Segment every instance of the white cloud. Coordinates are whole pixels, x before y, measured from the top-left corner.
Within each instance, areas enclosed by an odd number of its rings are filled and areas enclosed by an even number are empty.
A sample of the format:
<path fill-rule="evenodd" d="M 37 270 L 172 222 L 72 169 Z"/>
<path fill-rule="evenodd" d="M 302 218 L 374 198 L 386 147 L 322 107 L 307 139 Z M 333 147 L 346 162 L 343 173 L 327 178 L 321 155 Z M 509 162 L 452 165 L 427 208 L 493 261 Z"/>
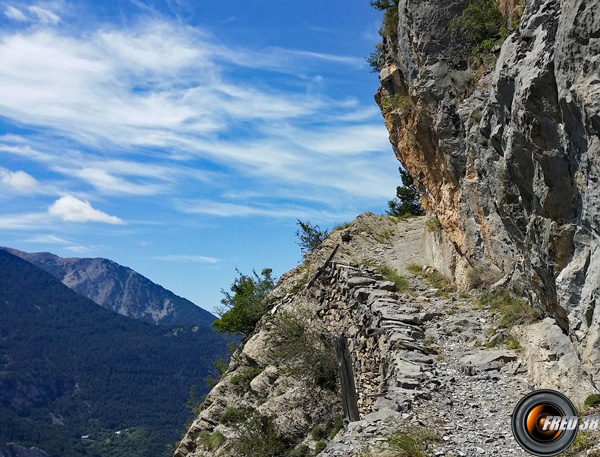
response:
<path fill-rule="evenodd" d="M 227 128 L 236 121 L 252 120 L 256 122 L 287 119 L 317 114 L 324 105 L 324 100 L 301 93 L 285 93 L 269 87 L 258 88 L 234 82 L 232 70 L 216 64 L 222 57 L 222 46 L 214 44 L 203 34 L 193 29 L 158 23 L 152 23 L 128 30 L 99 30 L 83 38 L 68 37 L 53 29 L 32 30 L 2 37 L 0 43 L 0 114 L 23 123 L 55 129 L 88 145 L 106 142 L 124 147 L 150 146 L 155 147 L 179 147 Z"/>
<path fill-rule="evenodd" d="M 0 182 L 5 186 L 9 187 L 14 190 L 21 193 L 34 193 L 38 188 L 38 183 L 35 178 L 23 171 L 18 171 L 14 172 L 1 167 L 0 168 Z"/>
<path fill-rule="evenodd" d="M 69 246 L 65 248 L 66 250 L 80 254 L 83 254 L 88 253 L 93 251 L 95 250 L 91 248 L 86 246 L 76 245 L 72 245 L 74 246 Z"/>
<path fill-rule="evenodd" d="M 67 244 L 70 242 L 50 233 L 46 235 L 41 235 L 30 238 L 26 241 L 30 243 L 51 244 Z"/>
<path fill-rule="evenodd" d="M 192 192 L 209 203 L 201 214 L 226 215 L 233 214 L 290 217 L 296 211 L 313 214 L 303 203 L 316 202 L 326 209 L 316 215 L 348 214 L 346 207 L 390 199 L 400 179 L 378 108 L 352 99 L 327 96 L 327 81 L 314 83 L 322 69 L 334 67 L 337 72 L 365 71 L 363 59 L 279 48 L 257 50 L 226 47 L 200 30 L 169 23 L 148 22 L 126 29 L 100 29 L 75 37 L 45 26 L 0 37 L 0 115 L 38 130 L 36 140 L 0 135 L 0 150 L 44 164 L 49 171 L 61 174 L 61 191 L 81 190 L 82 183 L 105 195 L 142 196 L 169 195 L 180 201 Z M 217 195 L 239 192 L 240 188 L 252 188 L 258 197 L 249 207 L 226 197 L 218 201 Z M 293 206 L 280 207 L 284 199 Z"/>
<path fill-rule="evenodd" d="M 355 217 L 356 213 L 347 209 L 339 211 L 322 210 L 296 205 L 285 205 L 268 203 L 259 205 L 241 205 L 214 201 L 203 199 L 198 199 L 194 200 L 186 200 L 178 202 L 177 206 L 180 211 L 190 214 L 208 215 L 222 217 L 245 217 L 256 216 L 289 219 L 307 219 L 319 221 L 346 220 Z"/>
<path fill-rule="evenodd" d="M 220 261 L 220 259 L 212 257 L 195 255 L 169 255 L 165 256 L 154 257 L 155 259 L 164 261 L 177 262 L 187 262 L 208 263 L 216 263 Z"/>
<path fill-rule="evenodd" d="M 61 18 L 50 10 L 42 8 L 38 6 L 31 6 L 27 9 L 37 17 L 38 21 L 43 24 L 50 24 L 54 25 L 60 22 Z"/>
<path fill-rule="evenodd" d="M 48 223 L 48 215 L 45 213 L 23 213 L 25 214 L 7 215 L 0 215 L 0 229 L 13 230 L 11 229 L 27 230 L 38 229 Z"/>
<path fill-rule="evenodd" d="M 28 21 L 27 17 L 25 15 L 22 11 L 15 7 L 8 5 L 10 6 L 7 6 L 4 13 L 7 18 L 22 22 Z"/>
<path fill-rule="evenodd" d="M 52 215 L 65 221 L 82 222 L 92 221 L 113 224 L 125 224 L 122 220 L 115 216 L 111 216 L 103 212 L 93 208 L 89 202 L 80 200 L 72 196 L 68 195 L 59 199 L 51 205 L 48 211 Z"/>
<path fill-rule="evenodd" d="M 99 190 L 105 193 L 112 194 L 145 195 L 155 195 L 164 192 L 164 186 L 156 184 L 142 183 L 144 184 L 129 182 L 121 178 L 117 177 L 102 169 L 96 168 L 82 168 L 84 169 L 74 171 L 75 175 L 89 182 Z"/>

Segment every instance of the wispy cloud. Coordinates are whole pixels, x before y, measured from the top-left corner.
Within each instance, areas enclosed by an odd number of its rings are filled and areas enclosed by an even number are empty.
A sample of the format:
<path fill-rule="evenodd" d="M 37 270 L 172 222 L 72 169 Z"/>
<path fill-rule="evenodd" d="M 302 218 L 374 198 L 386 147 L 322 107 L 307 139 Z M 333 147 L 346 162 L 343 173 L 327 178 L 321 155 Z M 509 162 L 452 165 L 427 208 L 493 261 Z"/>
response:
<path fill-rule="evenodd" d="M 125 224 L 122 220 L 115 216 L 111 216 L 99 210 L 93 208 L 89 202 L 80 200 L 72 196 L 68 195 L 59 199 L 51 205 L 48 211 L 50 215 L 57 217 L 65 221 L 74 222 L 86 222 L 91 221 L 112 224 Z"/>
<path fill-rule="evenodd" d="M 48 214 L 44 213 L 24 213 L 20 214 L 0 215 L 0 229 L 9 230 L 17 229 L 22 230 L 34 230 L 43 228 L 49 219 Z"/>
<path fill-rule="evenodd" d="M 26 240 L 26 241 L 30 243 L 49 244 L 68 244 L 70 242 L 58 236 L 51 234 L 41 235 L 35 236 Z"/>
<path fill-rule="evenodd" d="M 39 185 L 36 179 L 24 171 L 18 171 L 14 172 L 1 167 L 0 168 L 0 183 L 11 189 L 21 193 L 33 193 L 38 189 Z"/>
<path fill-rule="evenodd" d="M 24 13 L 19 9 L 13 6 L 8 6 L 6 7 L 4 12 L 5 16 L 11 19 L 18 21 L 25 22 L 28 20 Z"/>
<path fill-rule="evenodd" d="M 61 21 L 61 17 L 50 9 L 48 6 L 43 7 L 39 5 L 33 5 L 18 8 L 12 5 L 7 5 L 4 11 L 5 16 L 13 20 L 20 22 L 36 22 L 45 25 L 56 25 Z"/>
<path fill-rule="evenodd" d="M 51 11 L 42 7 L 34 5 L 28 7 L 29 12 L 36 16 L 38 21 L 43 24 L 51 24 L 55 25 L 61 21 L 61 19 L 58 15 Z"/>
<path fill-rule="evenodd" d="M 65 248 L 67 250 L 71 252 L 73 252 L 77 254 L 84 254 L 89 253 L 94 251 L 95 250 L 87 246 L 77 245 L 73 245 Z"/>
<path fill-rule="evenodd" d="M 208 263 L 217 263 L 221 260 L 214 257 L 195 255 L 169 255 L 165 256 L 158 256 L 154 258 L 157 260 L 172 262 L 185 262 Z"/>
<path fill-rule="evenodd" d="M 178 202 L 177 206 L 180 211 L 190 214 L 206 215 L 222 217 L 250 217 L 255 216 L 276 218 L 279 219 L 296 219 L 296 218 L 320 221 L 345 220 L 357 216 L 352 210 L 321 210 L 305 206 L 268 203 L 258 205 L 243 205 L 200 199 L 198 200 L 186 200 Z"/>
<path fill-rule="evenodd" d="M 348 202 L 382 200 L 392 196 L 397 182 L 395 167 L 384 170 L 376 160 L 390 148 L 379 110 L 349 97 L 329 97 L 320 86 L 318 71 L 332 66 L 345 68 L 348 72 L 365 70 L 364 58 L 273 47 L 260 50 L 226 46 L 201 30 L 164 21 L 152 20 L 127 28 L 106 27 L 72 36 L 57 28 L 40 26 L 0 36 L 0 116 L 34 129 L 33 136 L 0 135 L 0 152 L 37 162 L 55 175 L 54 195 L 64 196 L 51 205 L 49 214 L 66 221 L 96 221 L 119 225 L 124 221 L 90 206 L 97 194 L 126 197 L 172 196 L 180 213 L 222 216 L 240 216 L 342 218 L 355 215 Z M 237 194 L 250 187 L 256 197 L 250 206 L 222 196 Z M 306 202 L 319 203 L 314 210 Z"/>
<path fill-rule="evenodd" d="M 3 62 L 0 72 L 0 113 L 27 124 L 53 128 L 89 145 L 107 142 L 124 146 L 147 146 L 160 147 L 187 144 L 189 140 L 223 130 L 232 119 L 262 121 L 276 119 L 281 120 L 309 115 L 323 106 L 321 99 L 233 84 L 225 80 L 222 69 L 215 64 L 220 58 L 221 46 L 213 44 L 199 32 L 162 23 L 151 23 L 132 30 L 99 30 L 86 39 L 65 36 L 52 29 L 33 30 L 2 37 L 0 41 L 0 58 Z M 312 58 L 330 59 L 334 57 L 315 54 Z"/>

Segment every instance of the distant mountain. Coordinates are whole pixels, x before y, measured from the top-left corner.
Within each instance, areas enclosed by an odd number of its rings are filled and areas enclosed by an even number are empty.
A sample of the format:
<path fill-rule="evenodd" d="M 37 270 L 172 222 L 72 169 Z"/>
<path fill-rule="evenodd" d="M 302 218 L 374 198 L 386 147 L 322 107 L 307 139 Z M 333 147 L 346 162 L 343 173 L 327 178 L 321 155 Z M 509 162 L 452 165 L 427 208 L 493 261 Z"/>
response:
<path fill-rule="evenodd" d="M 102 308 L 68 288 L 53 276 L 4 250 L 0 250 L 0 447 L 4 453 L 18 449 L 7 445 L 13 443 L 28 450 L 32 447 L 39 448 L 51 457 L 156 457 L 162 454 L 165 444 L 174 442 L 181 437 L 181 425 L 189 416 L 184 404 L 189 397 L 191 386 L 196 384 L 198 397 L 207 391 L 203 381 L 211 370 L 213 361 L 225 352 L 225 339 L 207 326 L 159 326 L 122 316 Z"/>
<path fill-rule="evenodd" d="M 29 253 L 9 248 L 1 248 L 29 262 L 53 275 L 74 291 L 90 299 L 100 306 L 123 315 L 153 323 L 165 325 L 182 324 L 193 324 L 210 325 L 217 317 L 186 299 L 178 296 L 131 269 L 107 259 L 99 258 L 62 258 L 50 253 Z"/>

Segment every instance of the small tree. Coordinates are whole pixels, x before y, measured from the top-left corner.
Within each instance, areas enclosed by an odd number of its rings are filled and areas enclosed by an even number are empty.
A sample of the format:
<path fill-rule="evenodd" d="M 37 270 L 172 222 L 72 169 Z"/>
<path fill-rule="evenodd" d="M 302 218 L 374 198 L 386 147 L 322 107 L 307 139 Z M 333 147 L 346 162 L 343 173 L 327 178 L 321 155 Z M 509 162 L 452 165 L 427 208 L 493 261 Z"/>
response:
<path fill-rule="evenodd" d="M 272 276 L 272 269 L 267 268 L 261 271 L 262 279 L 253 269 L 253 275 L 244 275 L 238 269 L 239 278 L 235 279 L 231 287 L 232 294 L 223 290 L 220 291 L 226 296 L 221 301 L 223 308 L 217 312 L 220 318 L 213 323 L 218 332 L 234 333 L 245 336 L 251 333 L 260 319 L 269 308 L 267 296 L 273 289 L 275 285 L 275 280 Z"/>
<path fill-rule="evenodd" d="M 496 0 L 470 0 L 468 6 L 462 13 L 461 17 L 452 22 L 451 29 L 458 30 L 463 36 L 474 54 L 485 52 L 489 52 L 494 46 L 501 45 L 508 35 L 507 26 L 505 19 L 503 19 L 498 9 L 498 5 Z"/>
<path fill-rule="evenodd" d="M 298 245 L 299 244 L 303 253 L 312 252 L 321 245 L 329 233 L 328 230 L 322 231 L 318 225 L 311 225 L 309 221 L 305 222 L 298 220 L 296 225 L 299 225 L 300 229 L 296 231 L 296 235 L 299 239 Z"/>
<path fill-rule="evenodd" d="M 414 183 L 412 176 L 407 172 L 401 168 L 399 170 L 403 186 L 398 186 L 396 192 L 396 197 L 392 200 L 388 201 L 388 209 L 386 212 L 387 215 L 396 216 L 415 215 L 419 215 L 423 214 L 423 208 L 419 201 L 420 195 Z"/>
<path fill-rule="evenodd" d="M 399 4 L 399 0 L 372 0 L 370 3 L 371 6 L 379 10 L 384 12 L 383 24 L 379 32 L 382 37 L 389 37 L 393 40 L 397 40 L 397 29 L 399 18 L 398 8 Z"/>

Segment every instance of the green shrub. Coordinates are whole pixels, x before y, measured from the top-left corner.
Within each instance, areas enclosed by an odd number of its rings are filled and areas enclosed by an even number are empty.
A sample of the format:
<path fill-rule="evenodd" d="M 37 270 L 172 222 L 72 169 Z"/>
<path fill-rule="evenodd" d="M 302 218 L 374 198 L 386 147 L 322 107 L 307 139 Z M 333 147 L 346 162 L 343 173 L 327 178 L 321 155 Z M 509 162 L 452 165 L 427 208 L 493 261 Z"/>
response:
<path fill-rule="evenodd" d="M 452 284 L 449 279 L 437 271 L 433 271 L 431 272 L 425 272 L 424 275 L 425 280 L 434 288 L 438 289 L 438 294 L 445 293 L 454 292 L 455 288 Z"/>
<path fill-rule="evenodd" d="M 435 216 L 428 218 L 426 222 L 426 227 L 429 232 L 436 233 L 440 232 L 442 230 L 442 226 L 441 223 L 437 217 L 438 216 Z"/>
<path fill-rule="evenodd" d="M 386 242 L 393 236 L 394 232 L 391 230 L 387 230 L 380 234 L 374 234 L 373 237 L 378 243 L 382 243 L 382 244 Z"/>
<path fill-rule="evenodd" d="M 230 361 L 233 354 L 237 348 L 238 344 L 235 340 L 229 340 L 227 344 L 227 349 L 226 353 L 222 355 L 216 360 L 212 362 L 213 368 L 212 373 L 205 377 L 204 380 L 205 384 L 210 388 L 216 385 L 223 377 L 227 371 L 229 366 Z"/>
<path fill-rule="evenodd" d="M 422 427 L 408 427 L 388 437 L 389 450 L 399 452 L 402 457 L 425 457 L 428 455 L 423 448 L 427 442 L 435 441 L 439 441 L 440 439 L 439 435 L 429 429 Z"/>
<path fill-rule="evenodd" d="M 475 124 L 479 124 L 483 116 L 482 113 L 481 109 L 476 109 L 472 111 L 469 117 L 470 122 Z"/>
<path fill-rule="evenodd" d="M 249 367 L 242 371 L 242 373 L 235 374 L 231 379 L 231 384 L 236 385 L 249 385 L 251 381 L 263 371 L 263 368 L 257 367 Z"/>
<path fill-rule="evenodd" d="M 480 305 L 488 306 L 495 315 L 500 328 L 509 328 L 515 325 L 531 323 L 539 319 L 540 315 L 538 311 L 532 307 L 524 300 L 518 297 L 506 290 L 499 290 L 501 291 L 487 292 L 481 295 L 478 299 Z"/>
<path fill-rule="evenodd" d="M 219 418 L 219 422 L 225 425 L 237 424 L 245 421 L 250 416 L 252 411 L 249 409 L 245 408 L 227 407 L 221 414 Z"/>
<path fill-rule="evenodd" d="M 462 13 L 460 18 L 452 22 L 450 29 L 459 31 L 470 48 L 473 54 L 488 53 L 495 45 L 501 45 L 508 36 L 507 25 L 498 10 L 497 0 L 470 0 L 468 6 Z"/>
<path fill-rule="evenodd" d="M 314 427 L 313 427 L 310 433 L 311 436 L 313 440 L 318 441 L 324 439 L 327 435 L 327 431 L 322 427 L 318 425 Z"/>
<path fill-rule="evenodd" d="M 394 41 L 398 40 L 397 31 L 399 17 L 398 8 L 399 0 L 371 0 L 370 5 L 379 10 L 384 11 L 383 24 L 379 31 L 380 35 L 383 37 L 389 37 Z"/>
<path fill-rule="evenodd" d="M 346 223 L 335 225 L 333 229 L 334 231 L 343 230 L 349 227 L 350 227 L 351 223 L 352 222 L 348 222 Z"/>
<path fill-rule="evenodd" d="M 417 274 L 424 278 L 427 283 L 434 288 L 437 289 L 436 295 L 447 295 L 451 292 L 455 292 L 455 288 L 448 278 L 447 278 L 436 270 L 430 271 L 423 271 L 421 266 L 414 264 L 410 264 L 406 267 L 411 273 Z M 453 313 L 457 311 L 451 311 Z"/>
<path fill-rule="evenodd" d="M 408 271 L 414 274 L 421 274 L 423 270 L 423 267 L 420 265 L 415 263 L 411 263 L 406 266 L 407 271 Z"/>
<path fill-rule="evenodd" d="M 270 304 L 267 298 L 268 293 L 274 288 L 275 280 L 272 276 L 272 270 L 267 268 L 261 271 L 262 278 L 253 270 L 253 276 L 245 275 L 238 270 L 239 278 L 235 279 L 231 287 L 232 294 L 223 290 L 220 291 L 226 296 L 221 301 L 223 307 L 218 313 L 220 318 L 211 324 L 220 332 L 239 334 L 245 336 L 249 335 L 254 329 L 257 323 L 269 308 Z"/>
<path fill-rule="evenodd" d="M 344 422 L 343 424 L 344 419 L 344 415 L 338 415 L 327 424 L 327 431 L 330 438 L 333 439 L 342 428 L 343 430 Z"/>
<path fill-rule="evenodd" d="M 259 415 L 258 413 L 253 413 L 245 422 L 237 424 L 238 430 L 237 437 L 230 442 L 235 452 L 231 454 L 240 457 L 273 456 L 278 456 L 285 455 L 290 450 L 291 446 L 281 438 L 275 425 L 272 418 Z"/>
<path fill-rule="evenodd" d="M 310 267 L 310 261 L 305 261 L 301 268 L 303 272 L 302 275 L 298 281 L 290 288 L 290 293 L 296 294 L 303 290 L 308 282 L 309 273 Z"/>
<path fill-rule="evenodd" d="M 519 341 L 514 336 L 510 335 L 506 338 L 505 344 L 508 349 L 517 350 L 522 348 L 522 347 Z"/>
<path fill-rule="evenodd" d="M 413 105 L 409 96 L 408 95 L 394 94 L 389 96 L 384 96 L 381 100 L 384 115 L 387 115 L 396 112 L 400 113 L 402 115 L 407 114 L 411 109 Z"/>
<path fill-rule="evenodd" d="M 600 404 L 600 396 L 597 394 L 591 394 L 586 398 L 584 402 L 584 406 L 588 407 Z"/>
<path fill-rule="evenodd" d="M 270 355 L 278 365 L 286 367 L 290 373 L 298 376 L 317 386 L 324 387 L 334 390 L 337 388 L 337 363 L 332 342 L 318 323 L 310 320 L 306 311 L 299 310 L 295 312 L 282 311 L 273 316 L 268 325 L 269 330 L 268 337 L 270 349 Z"/>
<path fill-rule="evenodd" d="M 383 52 L 383 46 L 385 45 L 381 42 L 375 45 L 375 50 L 365 59 L 371 68 L 371 72 L 376 73 L 381 69 L 379 63 L 381 57 Z"/>
<path fill-rule="evenodd" d="M 296 235 L 299 239 L 298 245 L 299 244 L 303 253 L 312 252 L 320 246 L 329 233 L 328 230 L 322 231 L 318 225 L 312 225 L 309 221 L 303 222 L 297 219 L 297 225 L 301 228 L 296 231 Z"/>
<path fill-rule="evenodd" d="M 584 449 L 589 448 L 590 444 L 591 433 L 587 430 L 578 432 L 569 449 L 569 454 L 574 455 L 570 452 L 580 452 Z M 576 455 L 581 455 L 580 453 Z M 586 455 L 591 455 L 590 453 Z"/>
<path fill-rule="evenodd" d="M 195 418 L 199 414 L 202 409 L 203 400 L 198 398 L 196 392 L 196 385 L 192 385 L 190 389 L 189 395 L 188 399 L 185 404 L 186 407 Z"/>
<path fill-rule="evenodd" d="M 218 431 L 215 431 L 211 433 L 207 431 L 200 432 L 199 439 L 200 443 L 205 447 L 211 450 L 215 450 L 221 446 L 225 441 L 226 439 L 223 434 Z"/>
<path fill-rule="evenodd" d="M 318 441 L 315 446 L 315 454 L 318 454 L 323 451 L 326 447 L 326 442 L 321 440 L 322 441 Z"/>
<path fill-rule="evenodd" d="M 301 444 L 291 451 L 288 455 L 288 457 L 310 457 L 311 453 L 310 454 L 310 449 L 307 445 L 303 444 Z"/>
<path fill-rule="evenodd" d="M 386 265 L 378 265 L 376 268 L 381 275 L 388 281 L 394 282 L 398 291 L 404 292 L 409 290 L 410 286 L 408 280 L 404 277 L 400 275 L 392 268 Z"/>

